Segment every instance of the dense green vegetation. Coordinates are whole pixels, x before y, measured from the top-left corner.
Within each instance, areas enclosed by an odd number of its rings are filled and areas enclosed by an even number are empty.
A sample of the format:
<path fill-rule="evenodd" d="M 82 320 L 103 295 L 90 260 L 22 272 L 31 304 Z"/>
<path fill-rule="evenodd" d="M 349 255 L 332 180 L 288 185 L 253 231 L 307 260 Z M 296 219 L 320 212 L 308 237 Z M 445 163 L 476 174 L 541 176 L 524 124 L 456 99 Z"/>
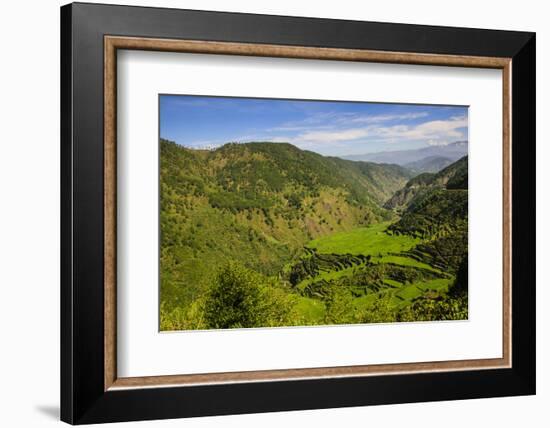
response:
<path fill-rule="evenodd" d="M 402 210 L 406 208 L 414 201 L 418 202 L 421 196 L 435 189 L 440 189 L 444 190 L 448 189 L 463 190 L 468 190 L 468 161 L 467 157 L 463 157 L 456 162 L 448 166 L 436 173 L 422 173 L 409 180 L 405 186 L 394 194 L 384 205 L 385 208 L 395 210 Z"/>
<path fill-rule="evenodd" d="M 467 318 L 467 159 L 463 158 L 436 174 L 422 174 L 413 178 L 410 171 L 395 165 L 357 162 L 323 156 L 281 143 L 227 144 L 213 151 L 187 149 L 161 139 L 161 330 L 228 328 L 456 319 Z"/>

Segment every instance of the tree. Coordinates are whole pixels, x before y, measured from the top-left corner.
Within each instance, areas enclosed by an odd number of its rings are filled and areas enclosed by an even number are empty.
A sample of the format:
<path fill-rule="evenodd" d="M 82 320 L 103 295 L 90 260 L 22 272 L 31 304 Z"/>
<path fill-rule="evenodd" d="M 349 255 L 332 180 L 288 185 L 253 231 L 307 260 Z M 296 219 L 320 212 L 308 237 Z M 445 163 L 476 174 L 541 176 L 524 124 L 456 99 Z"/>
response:
<path fill-rule="evenodd" d="M 215 281 L 206 295 L 204 317 L 208 328 L 218 329 L 256 327 L 261 326 L 264 320 L 261 309 L 261 292 L 259 276 L 253 272 L 234 262 L 230 262 L 219 271 Z"/>
<path fill-rule="evenodd" d="M 454 298 L 467 298 L 468 292 L 468 256 L 466 255 L 462 260 L 459 266 L 456 277 L 455 281 L 449 289 L 449 295 Z"/>
<path fill-rule="evenodd" d="M 326 309 L 325 320 L 326 324 L 344 324 L 354 322 L 353 298 L 350 292 L 345 287 L 339 286 L 336 284 L 330 284 L 327 295 L 324 300 Z"/>

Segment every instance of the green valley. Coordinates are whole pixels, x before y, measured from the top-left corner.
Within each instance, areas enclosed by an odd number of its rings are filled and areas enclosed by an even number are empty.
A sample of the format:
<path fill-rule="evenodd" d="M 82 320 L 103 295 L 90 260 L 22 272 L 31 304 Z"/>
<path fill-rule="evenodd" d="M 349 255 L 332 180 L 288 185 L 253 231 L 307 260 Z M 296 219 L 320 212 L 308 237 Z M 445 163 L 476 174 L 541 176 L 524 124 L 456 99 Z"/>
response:
<path fill-rule="evenodd" d="M 468 197 L 468 157 L 462 158 L 437 172 L 417 175 L 402 166 L 327 157 L 284 143 L 259 142 L 242 144 L 228 143 L 214 150 L 189 149 L 161 138 L 160 143 L 160 268 L 161 330 L 262 327 L 467 319 Z"/>

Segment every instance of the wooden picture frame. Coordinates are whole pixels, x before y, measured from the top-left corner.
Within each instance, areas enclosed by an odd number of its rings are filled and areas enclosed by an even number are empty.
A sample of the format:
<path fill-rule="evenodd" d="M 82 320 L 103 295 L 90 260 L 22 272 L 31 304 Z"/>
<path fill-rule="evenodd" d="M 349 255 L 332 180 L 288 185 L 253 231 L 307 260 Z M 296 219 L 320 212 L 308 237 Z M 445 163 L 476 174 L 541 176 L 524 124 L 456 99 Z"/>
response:
<path fill-rule="evenodd" d="M 239 413 L 530 394 L 535 393 L 535 232 L 534 228 L 535 130 L 535 35 L 528 33 L 238 14 L 83 4 L 72 4 L 61 8 L 62 99 L 62 293 L 61 298 L 62 420 L 73 424 Z M 503 81 L 503 293 L 503 358 L 395 364 L 122 378 L 116 374 L 116 53 L 118 49 L 372 62 L 502 69 Z"/>

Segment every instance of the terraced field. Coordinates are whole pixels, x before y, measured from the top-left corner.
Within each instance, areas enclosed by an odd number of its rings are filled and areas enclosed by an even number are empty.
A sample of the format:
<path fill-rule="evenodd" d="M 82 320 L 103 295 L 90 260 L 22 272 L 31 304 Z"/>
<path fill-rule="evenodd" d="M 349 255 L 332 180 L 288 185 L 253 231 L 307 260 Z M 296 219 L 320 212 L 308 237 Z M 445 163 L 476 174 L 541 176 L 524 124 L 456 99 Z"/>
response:
<path fill-rule="evenodd" d="M 430 296 L 434 298 L 447 292 L 448 288 L 454 277 L 436 267 L 422 261 L 424 254 L 416 247 L 426 241 L 409 235 L 396 235 L 387 230 L 391 222 L 383 222 L 367 227 L 358 228 L 349 232 L 343 232 L 310 241 L 305 247 L 302 256 L 288 268 L 291 283 L 301 295 L 299 307 L 304 316 L 318 319 L 322 317 L 324 310 L 323 300 L 332 287 L 345 287 L 352 290 L 354 307 L 359 310 L 367 309 L 380 298 L 385 296 L 390 299 L 392 307 L 401 308 L 411 304 L 417 298 Z"/>

